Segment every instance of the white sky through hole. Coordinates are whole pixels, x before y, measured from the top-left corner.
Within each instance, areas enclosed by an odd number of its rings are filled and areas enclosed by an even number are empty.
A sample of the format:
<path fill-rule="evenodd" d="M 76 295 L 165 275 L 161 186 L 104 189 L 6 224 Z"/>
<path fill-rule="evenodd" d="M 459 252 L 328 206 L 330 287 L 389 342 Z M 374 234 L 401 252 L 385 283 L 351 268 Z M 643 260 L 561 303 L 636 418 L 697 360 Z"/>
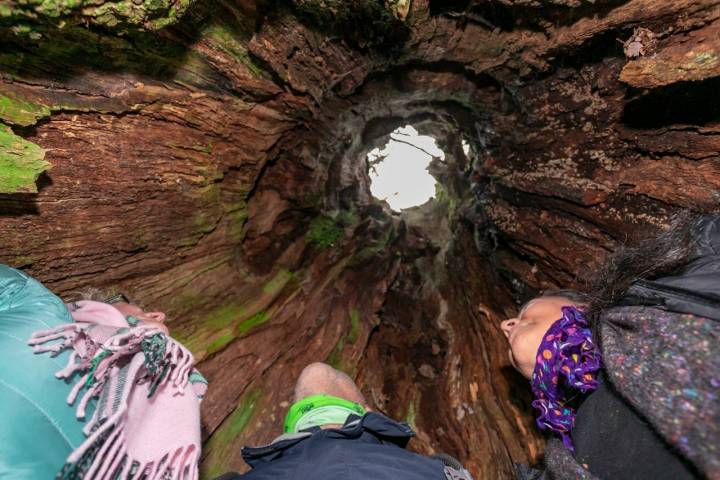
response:
<path fill-rule="evenodd" d="M 418 134 L 416 130 L 410 125 L 396 129 L 390 136 L 390 140 L 383 149 L 377 148 L 368 153 L 367 157 L 370 167 L 371 193 L 376 198 L 387 201 L 391 208 L 396 211 L 423 204 L 434 197 L 436 180 L 428 171 L 428 167 L 434 155 L 444 161 L 444 152 L 437 147 L 436 140 L 432 137 Z"/>

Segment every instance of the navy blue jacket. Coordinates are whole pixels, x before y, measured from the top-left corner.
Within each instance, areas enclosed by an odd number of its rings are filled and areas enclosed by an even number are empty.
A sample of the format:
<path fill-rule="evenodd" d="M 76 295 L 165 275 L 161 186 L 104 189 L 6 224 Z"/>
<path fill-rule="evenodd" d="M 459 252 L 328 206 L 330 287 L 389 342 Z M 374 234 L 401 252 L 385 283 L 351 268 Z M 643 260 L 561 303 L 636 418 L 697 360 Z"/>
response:
<path fill-rule="evenodd" d="M 405 446 L 415 433 L 407 424 L 396 422 L 378 413 L 371 412 L 362 417 L 351 416 L 342 429 L 315 429 L 311 432 L 302 432 L 296 435 L 285 435 L 271 444 L 263 447 L 245 447 L 242 451 L 243 458 L 253 469 L 247 473 L 223 476 L 222 479 L 251 480 L 314 480 L 331 479 L 354 480 L 443 480 L 447 479 L 445 465 L 438 459 L 422 456 L 405 450 Z"/>

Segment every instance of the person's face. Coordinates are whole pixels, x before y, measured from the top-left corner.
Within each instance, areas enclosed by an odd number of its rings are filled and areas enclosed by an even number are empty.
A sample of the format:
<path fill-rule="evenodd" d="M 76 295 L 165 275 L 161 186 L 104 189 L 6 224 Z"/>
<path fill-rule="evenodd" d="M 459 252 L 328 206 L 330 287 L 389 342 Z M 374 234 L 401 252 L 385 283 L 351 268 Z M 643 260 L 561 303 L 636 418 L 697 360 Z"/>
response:
<path fill-rule="evenodd" d="M 163 312 L 146 312 L 136 305 L 122 301 L 112 303 L 112 306 L 117 309 L 124 317 L 131 316 L 135 317 L 146 325 L 155 326 L 162 330 L 165 334 L 169 333 L 168 328 L 164 325 L 165 315 Z"/>
<path fill-rule="evenodd" d="M 507 319 L 501 323 L 501 327 L 509 343 L 509 355 L 511 364 L 524 376 L 530 380 L 535 366 L 537 352 L 543 337 L 552 324 L 562 317 L 562 306 L 574 306 L 573 302 L 563 297 L 540 297 L 532 300 L 525 305 L 516 318 Z"/>

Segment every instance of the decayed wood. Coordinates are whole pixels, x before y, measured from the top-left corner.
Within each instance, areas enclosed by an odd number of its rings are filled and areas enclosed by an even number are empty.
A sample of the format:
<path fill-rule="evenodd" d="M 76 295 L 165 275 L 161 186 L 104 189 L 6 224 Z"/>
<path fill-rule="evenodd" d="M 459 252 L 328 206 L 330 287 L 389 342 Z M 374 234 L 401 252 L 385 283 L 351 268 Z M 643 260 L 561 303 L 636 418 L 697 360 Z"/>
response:
<path fill-rule="evenodd" d="M 426 0 L 390 3 L 390 22 L 404 21 L 408 40 L 394 56 L 377 50 L 380 40 L 361 41 L 362 31 L 345 36 L 335 23 L 320 25 L 324 12 L 298 18 L 295 4 L 322 6 L 323 2 L 296 2 L 286 10 L 262 11 L 253 1 L 199 6 L 158 27 L 170 3 L 162 2 L 156 16 L 141 13 L 143 3 L 102 31 L 82 25 L 106 19 L 64 11 L 65 29 L 56 28 L 48 18 L 15 11 L 0 26 L 0 119 L 2 131 L 42 149 L 52 169 L 37 180 L 38 193 L 0 193 L 0 261 L 24 269 L 63 297 L 88 284 L 128 290 L 138 301 L 168 311 L 172 333 L 193 349 L 212 385 L 203 405 L 205 477 L 244 467 L 239 446 L 268 441 L 278 433 L 296 375 L 307 362 L 325 360 L 354 374 L 374 408 L 413 423 L 419 434 L 411 448 L 424 453 L 444 451 L 465 461 L 476 478 L 511 478 L 512 461 L 532 463 L 542 458 L 542 439 L 533 427 L 526 383 L 509 369 L 498 321 L 513 313 L 517 300 L 539 288 L 567 286 L 629 236 L 661 225 L 674 210 L 717 211 L 720 204 L 720 99 L 717 95 L 717 1 L 539 2 L 468 2 L 460 10 Z M 461 152 L 461 137 L 473 146 L 470 160 L 454 152 L 438 170 L 447 196 L 441 206 L 395 218 L 372 201 L 363 156 L 406 121 L 437 137 L 449 151 Z M 623 45 L 640 26 L 659 35 L 655 53 L 627 60 Z"/>
<path fill-rule="evenodd" d="M 685 81 L 700 81 L 720 76 L 720 22 L 717 21 L 705 27 L 671 39 L 671 43 L 657 52 L 629 63 L 624 68 L 619 78 L 633 87 L 646 88 L 653 88 Z"/>

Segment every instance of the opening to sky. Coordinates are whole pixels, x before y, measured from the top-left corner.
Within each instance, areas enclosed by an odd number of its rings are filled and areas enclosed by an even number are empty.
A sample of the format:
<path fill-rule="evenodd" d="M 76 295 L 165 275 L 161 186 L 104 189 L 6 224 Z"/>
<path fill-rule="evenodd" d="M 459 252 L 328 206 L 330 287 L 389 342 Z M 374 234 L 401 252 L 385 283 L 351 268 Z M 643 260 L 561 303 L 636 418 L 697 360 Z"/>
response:
<path fill-rule="evenodd" d="M 419 134 L 412 126 L 408 125 L 397 129 L 390 134 L 390 140 L 383 149 L 377 148 L 368 153 L 367 158 L 371 183 L 370 189 L 373 196 L 378 199 L 387 201 L 393 211 L 399 211 L 426 203 L 429 199 L 434 198 L 436 189 L 436 179 L 428 172 L 428 167 L 433 158 L 445 159 L 445 153 L 437 147 L 435 138 Z"/>

